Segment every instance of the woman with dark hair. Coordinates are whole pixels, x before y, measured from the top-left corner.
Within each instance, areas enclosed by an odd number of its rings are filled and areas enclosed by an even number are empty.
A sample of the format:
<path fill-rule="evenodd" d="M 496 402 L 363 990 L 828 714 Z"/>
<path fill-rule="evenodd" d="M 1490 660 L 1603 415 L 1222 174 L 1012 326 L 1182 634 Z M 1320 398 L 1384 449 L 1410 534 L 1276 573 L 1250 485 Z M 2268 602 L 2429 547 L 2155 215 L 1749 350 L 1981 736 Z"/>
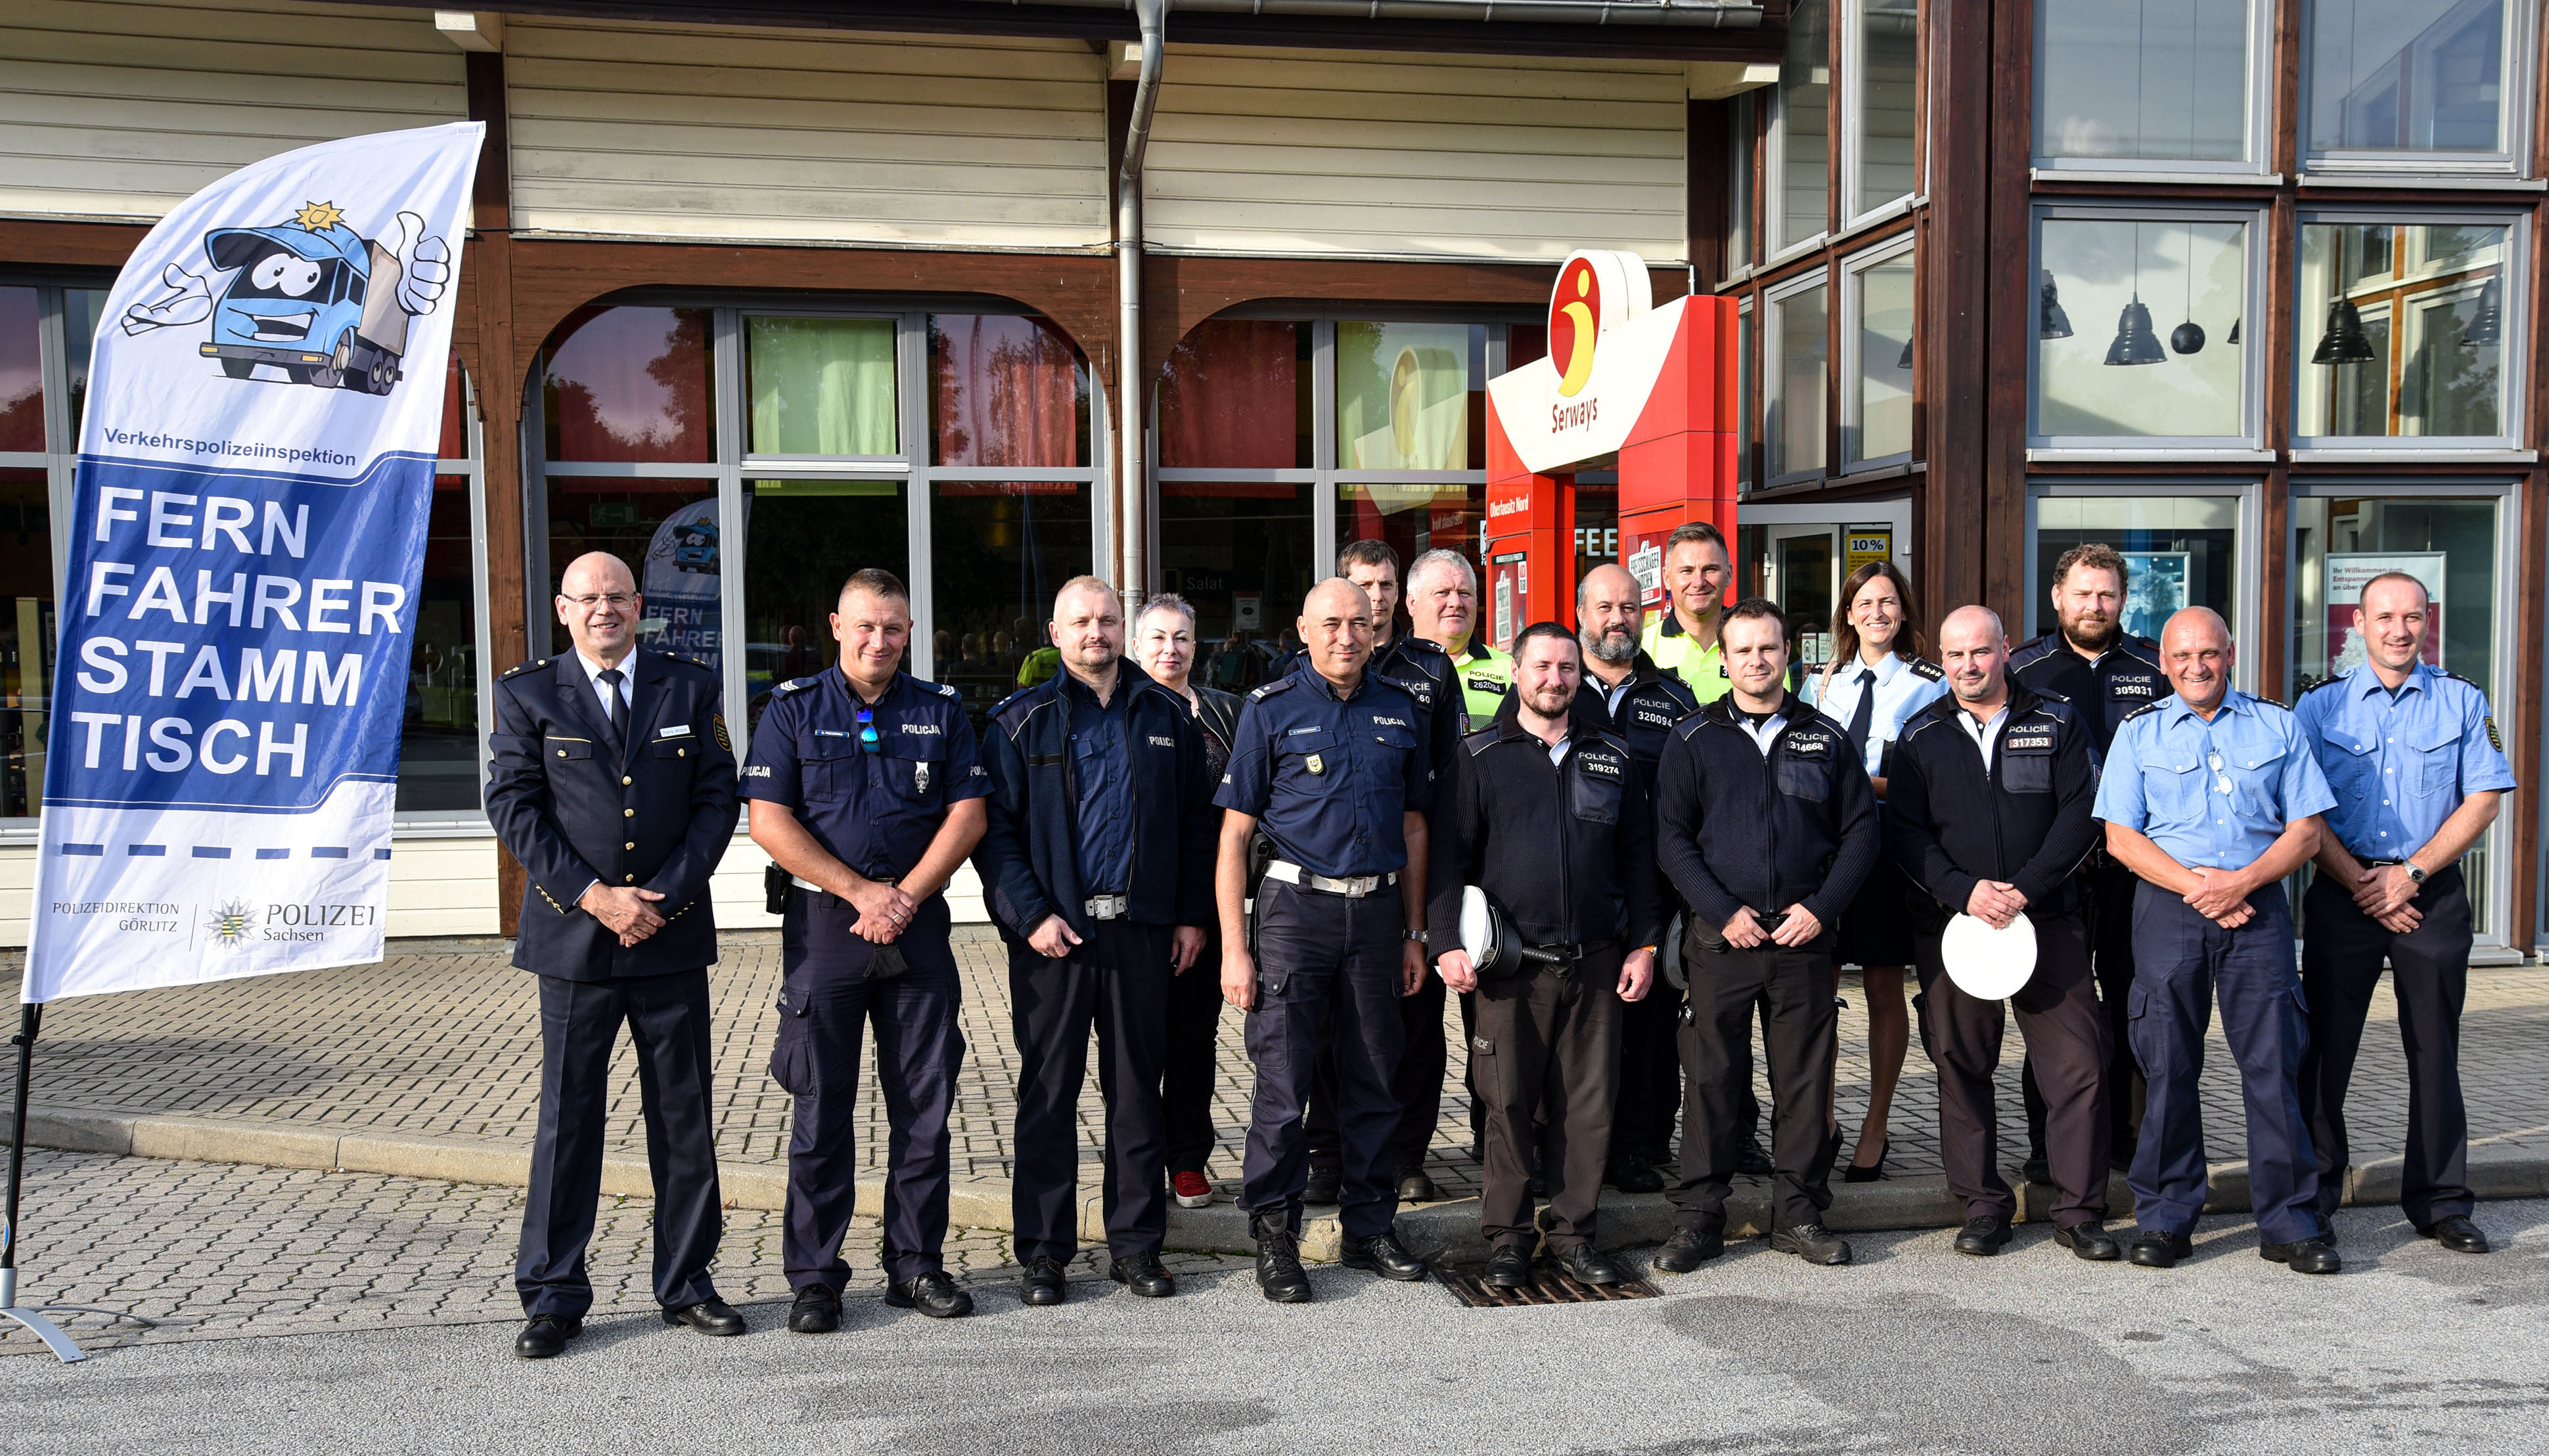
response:
<path fill-rule="evenodd" d="M 1925 646 L 1911 584 L 1899 567 L 1881 559 L 1858 568 L 1844 582 L 1833 624 L 1834 654 L 1804 694 L 1827 716 L 1843 726 L 1863 761 L 1883 813 L 1888 754 L 1905 721 L 1945 691 L 1942 670 L 1921 656 Z M 1910 1027 L 1902 992 L 1905 969 L 1914 955 L 1904 898 L 1908 885 L 1890 860 L 1881 860 L 1841 921 L 1835 962 L 1859 965 L 1869 1021 L 1870 1101 L 1844 1181 L 1861 1182 L 1883 1178 L 1891 1104 L 1908 1046 Z"/>

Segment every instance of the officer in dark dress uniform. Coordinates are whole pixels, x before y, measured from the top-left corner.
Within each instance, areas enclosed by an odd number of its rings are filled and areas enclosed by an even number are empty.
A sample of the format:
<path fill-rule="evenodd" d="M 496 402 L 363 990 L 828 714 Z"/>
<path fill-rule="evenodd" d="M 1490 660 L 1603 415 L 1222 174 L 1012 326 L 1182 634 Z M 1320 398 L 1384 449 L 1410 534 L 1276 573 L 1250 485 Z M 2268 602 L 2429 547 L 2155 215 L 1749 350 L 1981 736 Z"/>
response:
<path fill-rule="evenodd" d="M 1471 1057 L 1479 1089 L 1489 1102 L 1481 1229 L 1492 1249 L 1482 1278 L 1491 1285 L 1516 1289 L 1530 1282 L 1530 1258 L 1539 1239 L 1528 1181 L 1536 1158 L 1553 1184 L 1547 1251 L 1567 1276 L 1596 1287 L 1622 1282 L 1622 1271 L 1594 1247 L 1596 1209 L 1611 1139 L 1623 1006 L 1643 998 L 1652 978 L 1654 941 L 1661 932 L 1651 812 L 1644 780 L 1625 741 L 1570 714 L 1580 680 L 1580 649 L 1567 628 L 1548 621 L 1523 630 L 1514 643 L 1515 711 L 1464 737 L 1434 817 L 1429 949 L 1440 949 L 1439 974 L 1455 988 L 1477 996 Z M 1470 885 L 1500 904 L 1527 958 L 1482 980 L 1477 958 L 1491 948 L 1468 943 L 1460 912 Z"/>
<path fill-rule="evenodd" d="M 2087 543 L 2064 552 L 2057 560 L 2051 593 L 2058 627 L 2014 650 L 2007 669 L 2010 681 L 2039 695 L 2065 699 L 2089 734 L 2096 761 L 2103 765 L 2116 730 L 2125 716 L 2170 694 L 2154 641 L 2123 632 L 2120 624 L 2129 572 L 2122 556 L 2103 543 Z M 2127 1034 L 2127 1000 L 2133 976 L 2132 906 L 2137 879 L 2101 847 L 2082 868 L 2094 971 L 2110 1029 L 2111 1056 L 2106 1089 L 2112 1162 L 2122 1168 L 2131 1159 L 2143 1115 L 2146 1085 Z M 2030 1060 L 2022 1063 L 2022 1094 L 2030 1140 L 2025 1174 L 2032 1181 L 2051 1182 L 2046 1156 L 2046 1106 Z"/>
<path fill-rule="evenodd" d="M 667 1320 L 720 1335 L 742 1335 L 744 1320 L 717 1298 L 708 1269 L 722 1231 L 710 1083 L 713 1062 L 706 969 L 717 956 L 708 883 L 736 824 L 735 773 L 714 671 L 687 659 L 633 648 L 643 604 L 626 564 L 595 552 L 568 566 L 555 604 L 575 651 L 515 668 L 497 680 L 487 811 L 499 837 L 527 874 L 513 964 L 539 974 L 543 1054 L 540 1109 L 516 1280 L 528 1320 L 516 1344 L 524 1358 L 553 1357 L 578 1333 L 593 1297 L 584 1259 L 600 1192 L 614 1046 L 624 1021 L 635 1044 L 654 1196 L 654 1289 Z"/>
<path fill-rule="evenodd" d="M 1432 775 L 1421 711 L 1408 694 L 1367 673 L 1372 631 L 1370 598 L 1349 582 L 1332 578 L 1309 592 L 1299 622 L 1309 666 L 1252 692 L 1216 801 L 1225 811 L 1215 882 L 1224 943 L 1223 993 L 1248 1016 L 1247 1044 L 1258 1073 L 1239 1205 L 1250 1216 L 1261 1287 L 1270 1301 L 1304 1302 L 1313 1296 L 1296 1249 L 1307 1163 L 1301 1120 L 1317 1050 L 1324 1042 L 1336 1047 L 1343 1149 L 1343 1263 L 1395 1279 L 1422 1280 L 1426 1266 L 1400 1246 L 1391 1230 L 1397 1201 L 1387 1173 L 1399 1107 L 1391 1092 L 1403 1039 L 1400 1005 L 1427 977 L 1424 957 L 1426 815 L 1432 804 Z M 1256 893 L 1254 948 L 1245 924 L 1249 845 L 1261 825 L 1275 853 Z"/>
<path fill-rule="evenodd" d="M 2486 1252 L 2489 1240 L 2471 1219 L 2475 1195 L 2468 1182 L 2466 1117 L 2457 1056 L 2474 928 L 2460 858 L 2486 833 L 2514 782 L 2482 688 L 2419 660 L 2432 607 L 2424 585 L 2404 574 L 2386 574 L 2364 585 L 2354 622 L 2368 661 L 2310 689 L 2296 705 L 2296 717 L 2336 798 L 2316 858 L 2319 869 L 2306 894 L 2303 981 L 2312 1029 L 2300 1084 L 2319 1173 L 2318 1206 L 2323 1223 L 2339 1204 L 2350 1152 L 2344 1105 L 2369 1007 L 2385 962 L 2390 966 L 2407 1063 L 2409 1117 L 2402 1169 L 2402 1208 L 2419 1233 L 2457 1252 Z"/>
<path fill-rule="evenodd" d="M 1658 858 L 1688 909 L 1683 950 L 1690 999 L 1680 1043 L 1687 1084 L 1672 1234 L 1656 1255 L 1654 1267 L 1679 1274 L 1723 1252 L 1725 1208 L 1742 1137 L 1741 1100 L 1751 1076 L 1751 1026 L 1759 1005 L 1773 1101 L 1773 1247 L 1819 1264 L 1848 1263 L 1850 1246 L 1820 1223 L 1838 1141 L 1828 1122 L 1837 1036 L 1832 959 L 1836 921 L 1856 894 L 1881 850 L 1872 785 L 1843 729 L 1786 691 L 1787 624 L 1776 604 L 1752 597 L 1726 610 L 1719 636 L 1731 691 L 1675 727 L 1659 765 L 1656 809 Z"/>
<path fill-rule="evenodd" d="M 1672 728 L 1700 706 L 1697 697 L 1677 675 L 1664 673 L 1639 646 L 1642 588 L 1627 569 L 1609 563 L 1584 574 L 1577 592 L 1577 634 L 1585 673 L 1569 708 L 1574 721 L 1587 729 L 1611 733 L 1628 745 L 1647 798 L 1652 802 L 1658 765 Z M 1683 1103 L 1683 1077 L 1677 1046 L 1684 993 L 1657 976 L 1645 996 L 1622 1008 L 1621 1060 L 1606 1181 L 1626 1193 L 1656 1192 L 1665 1185 L 1657 1166 L 1669 1161 L 1673 1125 Z M 1678 907 L 1658 872 L 1658 893 L 1666 921 Z"/>
<path fill-rule="evenodd" d="M 857 1092 L 864 1028 L 873 1028 L 890 1124 L 883 1241 L 888 1304 L 942 1319 L 970 1314 L 973 1302 L 943 1271 L 941 1254 L 950 1202 L 949 1116 L 966 1046 L 957 1021 L 962 992 L 949 939 L 951 915 L 941 890 L 984 833 L 989 779 L 956 688 L 913 679 L 898 669 L 909 636 L 908 593 L 893 574 L 865 569 L 847 579 L 831 623 L 842 650 L 838 667 L 779 684 L 755 729 L 742 775 L 753 837 L 786 876 L 782 991 L 771 1074 L 795 1098 L 782 1256 L 795 1296 L 789 1327 L 807 1334 L 834 1330 L 849 1269 L 839 1253 L 855 1206 Z"/>
<path fill-rule="evenodd" d="M 1097 578 L 1076 578 L 1057 592 L 1050 631 L 1062 671 L 996 706 L 988 729 L 989 823 L 975 860 L 993 920 L 1009 950 L 1012 1022 L 1019 1052 L 1013 1199 L 1014 1242 L 1024 1305 L 1062 1304 L 1067 1263 L 1079 1250 L 1080 1105 L 1092 1027 L 1098 1042 L 1106 1127 L 1101 1197 L 1113 1279 L 1145 1297 L 1168 1297 L 1176 1285 L 1159 1257 L 1167 1227 L 1165 1128 L 1161 1098 L 1171 983 L 1193 965 L 1210 919 L 1216 820 L 1203 737 L 1185 700 L 1122 658 L 1124 627 L 1115 591 Z"/>

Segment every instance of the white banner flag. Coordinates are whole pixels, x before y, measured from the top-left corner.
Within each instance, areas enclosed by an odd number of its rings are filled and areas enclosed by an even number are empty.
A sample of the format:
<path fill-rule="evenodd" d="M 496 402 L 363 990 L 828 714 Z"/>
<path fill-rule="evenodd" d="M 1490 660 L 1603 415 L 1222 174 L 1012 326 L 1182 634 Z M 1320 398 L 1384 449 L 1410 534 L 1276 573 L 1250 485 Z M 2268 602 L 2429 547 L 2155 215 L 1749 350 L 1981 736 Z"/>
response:
<path fill-rule="evenodd" d="M 108 296 L 92 359 L 76 475 L 26 976 L 25 1001 L 364 962 L 382 955 L 398 752 L 470 187 L 484 127 L 470 123 L 348 138 L 254 162 L 181 203 L 142 242 Z"/>

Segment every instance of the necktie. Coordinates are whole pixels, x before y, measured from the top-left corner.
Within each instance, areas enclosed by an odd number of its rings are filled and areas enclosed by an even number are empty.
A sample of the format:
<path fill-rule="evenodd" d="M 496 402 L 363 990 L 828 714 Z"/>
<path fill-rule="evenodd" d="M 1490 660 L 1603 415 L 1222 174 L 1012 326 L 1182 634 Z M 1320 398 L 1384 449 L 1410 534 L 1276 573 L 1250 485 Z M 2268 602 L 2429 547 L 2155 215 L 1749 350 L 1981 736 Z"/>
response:
<path fill-rule="evenodd" d="M 1846 731 L 1853 749 L 1863 761 L 1872 725 L 1875 675 L 1872 669 L 1863 668 L 1857 678 L 1860 693 L 1854 712 Z"/>
<path fill-rule="evenodd" d="M 615 754 L 624 754 L 624 728 L 625 710 L 619 688 L 625 675 L 618 669 L 609 669 L 597 674 L 597 680 L 609 689 L 607 695 L 608 709 L 607 714 L 612 748 Z"/>

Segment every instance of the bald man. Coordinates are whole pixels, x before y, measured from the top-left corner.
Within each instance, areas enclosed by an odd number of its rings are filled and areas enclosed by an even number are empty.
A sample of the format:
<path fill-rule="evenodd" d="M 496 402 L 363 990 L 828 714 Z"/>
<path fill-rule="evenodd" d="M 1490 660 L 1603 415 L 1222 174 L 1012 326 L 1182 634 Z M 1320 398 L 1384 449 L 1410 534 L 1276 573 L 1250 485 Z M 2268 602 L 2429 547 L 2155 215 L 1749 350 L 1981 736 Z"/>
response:
<path fill-rule="evenodd" d="M 2298 1086 L 2308 1036 L 2291 914 L 2282 881 L 2314 856 L 2333 797 L 2301 725 L 2285 707 L 2231 687 L 2236 653 L 2225 622 L 2211 610 L 2195 606 L 2173 614 L 2162 633 L 2161 658 L 2173 694 L 2124 716 L 2112 742 L 2095 803 L 2110 853 L 2140 879 L 2132 907 L 2135 969 L 2128 1012 L 2131 1041 L 2148 1086 L 2144 1123 L 2128 1173 L 2139 1228 L 2128 1248 L 2133 1264 L 2165 1269 L 2191 1254 L 2190 1234 L 2209 1195 L 2199 1083 L 2212 1009 L 2218 998 L 2225 1039 L 2240 1072 L 2246 1112 L 2249 1188 L 2264 1258 L 2308 1274 L 2335 1274 L 2342 1264 L 2320 1226 L 2314 1153 Z"/>
<path fill-rule="evenodd" d="M 578 1332 L 593 1296 L 583 1253 L 596 1220 L 616 1032 L 625 1021 L 634 1043 L 654 1192 L 654 1290 L 667 1321 L 715 1335 L 742 1335 L 745 1321 L 718 1298 L 708 1272 L 722 1230 L 710 1084 L 712 1057 L 706 968 L 717 958 L 708 883 L 738 822 L 737 774 L 712 668 L 635 646 L 644 605 L 628 566 L 607 553 L 590 553 L 568 566 L 553 604 L 573 650 L 514 668 L 496 680 L 487 811 L 501 841 L 526 870 L 514 964 L 539 975 L 543 1050 L 540 1107 L 516 1279 L 528 1320 L 515 1346 L 524 1359 L 556 1356 Z"/>
<path fill-rule="evenodd" d="M 1940 629 L 1938 652 L 1950 691 L 1911 716 L 1895 742 L 1889 785 L 1888 848 L 1907 877 L 1928 893 L 1916 901 L 1914 945 L 1921 990 L 1921 1032 L 1939 1084 L 1942 1160 L 1950 1187 L 1969 1215 L 1953 1245 L 1962 1254 L 1990 1257 L 2010 1241 L 2018 1202 L 1999 1170 L 1994 1079 L 2009 1008 L 2014 1009 L 2050 1104 L 2048 1144 L 2059 1194 L 2053 1210 L 2056 1243 L 2087 1260 L 2115 1261 L 2123 1250 L 2106 1229 L 2109 1135 L 2104 1090 L 2110 1037 L 2094 984 L 2081 897 L 2073 871 L 2100 839 L 2090 811 L 2096 784 L 2089 732 L 2064 696 L 2031 690 L 2007 676 L 2010 646 L 2001 618 L 1985 607 L 1967 606 L 1950 613 Z M 2025 917 L 2036 946 L 2036 964 L 2027 983 L 2006 999 L 1973 995 L 1946 972 L 1942 931 L 1960 913 L 2002 929 Z"/>

